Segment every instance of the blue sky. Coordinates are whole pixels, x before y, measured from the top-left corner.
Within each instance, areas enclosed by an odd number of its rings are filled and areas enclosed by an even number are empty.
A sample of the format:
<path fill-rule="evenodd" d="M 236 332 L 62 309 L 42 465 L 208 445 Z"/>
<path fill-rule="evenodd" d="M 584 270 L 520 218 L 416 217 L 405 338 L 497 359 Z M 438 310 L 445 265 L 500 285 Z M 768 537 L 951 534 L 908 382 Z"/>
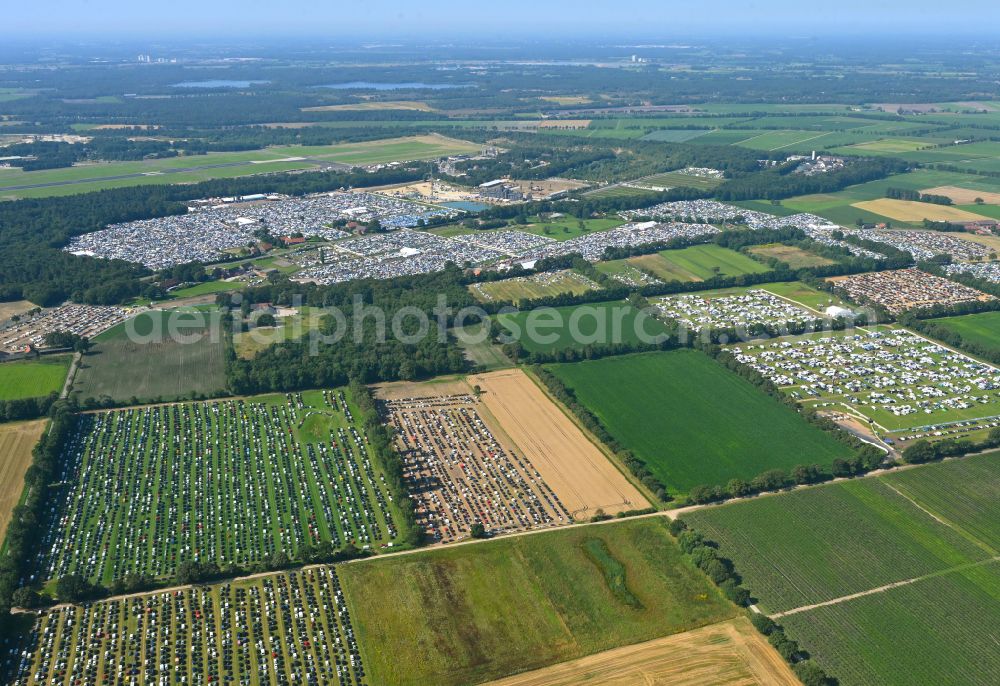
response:
<path fill-rule="evenodd" d="M 757 35 L 787 30 L 817 36 L 838 32 L 883 34 L 956 32 L 1000 35 L 1000 2 L 989 0 L 823 0 L 553 0 L 461 0 L 203 0 L 32 0 L 3 3 L 0 36 L 23 38 L 39 36 L 106 33 L 139 35 L 263 35 L 268 33 L 366 37 L 427 35 L 437 37 L 457 30 L 482 32 L 482 36 L 497 40 L 512 35 L 673 36 L 695 33 L 705 36 L 718 32 Z"/>

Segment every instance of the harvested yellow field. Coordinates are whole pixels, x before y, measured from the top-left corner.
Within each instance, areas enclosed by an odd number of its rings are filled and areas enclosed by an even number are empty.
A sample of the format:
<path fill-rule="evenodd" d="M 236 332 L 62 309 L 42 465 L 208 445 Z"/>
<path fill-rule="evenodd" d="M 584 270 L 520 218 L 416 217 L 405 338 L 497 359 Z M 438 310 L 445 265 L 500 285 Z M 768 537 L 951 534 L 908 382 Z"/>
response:
<path fill-rule="evenodd" d="M 38 420 L 0 425 L 0 500 L 0 541 L 5 535 L 13 509 L 19 501 L 23 488 L 24 476 L 32 460 L 32 450 L 43 433 L 47 420 Z"/>
<path fill-rule="evenodd" d="M 577 686 L 589 684 L 607 686 L 792 686 L 800 683 L 783 659 L 752 626 L 745 617 L 639 644 L 620 648 L 492 682 L 487 686 Z"/>
<path fill-rule="evenodd" d="M 899 221 L 910 222 L 919 222 L 923 220 L 959 222 L 985 220 L 987 217 L 946 205 L 938 205 L 930 203 L 883 198 L 855 203 L 851 206 Z"/>
<path fill-rule="evenodd" d="M 610 462 L 608 458 L 522 370 L 512 368 L 468 377 L 468 384 L 482 388 L 482 402 L 502 431 L 539 472 L 542 478 L 557 494 L 571 514 L 578 520 L 587 519 L 599 508 L 610 514 L 628 510 L 646 508 L 650 504 L 637 488 Z"/>
<path fill-rule="evenodd" d="M 981 199 L 985 204 L 1000 205 L 1000 193 L 972 190 L 954 186 L 943 186 L 921 190 L 921 194 L 939 195 L 949 197 L 955 204 L 962 205 L 974 204 L 977 199 Z"/>
<path fill-rule="evenodd" d="M 587 119 L 572 120 L 566 119 L 556 119 L 554 120 L 545 120 L 537 122 L 537 127 L 541 129 L 547 128 L 562 129 L 585 129 L 589 127 L 591 120 Z"/>
<path fill-rule="evenodd" d="M 355 111 L 388 110 L 399 110 L 422 111 L 429 112 L 436 111 L 430 105 L 425 102 L 417 101 L 406 101 L 399 100 L 395 101 L 368 101 L 336 105 L 320 106 L 301 108 L 303 112 Z"/>

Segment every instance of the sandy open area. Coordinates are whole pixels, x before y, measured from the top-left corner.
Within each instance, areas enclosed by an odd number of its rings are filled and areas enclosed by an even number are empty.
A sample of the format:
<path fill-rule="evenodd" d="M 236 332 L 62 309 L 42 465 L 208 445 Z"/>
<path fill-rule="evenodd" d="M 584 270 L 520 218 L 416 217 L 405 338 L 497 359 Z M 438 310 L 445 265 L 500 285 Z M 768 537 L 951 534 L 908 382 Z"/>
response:
<path fill-rule="evenodd" d="M 375 188 L 369 188 L 359 189 L 358 192 L 370 192 L 376 190 L 384 195 L 418 200 L 429 202 L 474 201 L 478 199 L 476 192 L 471 189 L 456 186 L 440 181 L 423 181 L 402 185 L 397 185 Z"/>
<path fill-rule="evenodd" d="M 5 321 L 13 316 L 22 314 L 36 307 L 34 304 L 26 300 L 17 300 L 19 301 L 0 302 L 0 322 Z"/>
<path fill-rule="evenodd" d="M 29 421 L 0 425 L 0 536 L 1 541 L 6 533 L 13 509 L 18 503 L 23 489 L 24 475 L 32 461 L 32 450 L 44 431 L 47 420 Z"/>
<path fill-rule="evenodd" d="M 535 196 L 543 196 L 562 191 L 569 191 L 587 187 L 591 184 L 576 180 L 555 177 L 543 180 L 516 180 L 511 182 L 519 187 L 523 193 L 531 193 Z"/>
<path fill-rule="evenodd" d="M 410 398 L 425 398 L 448 395 L 466 394 L 471 392 L 471 386 L 461 377 L 439 377 L 429 381 L 413 382 L 395 382 L 372 385 L 376 397 L 385 400 L 398 400 Z"/>
<path fill-rule="evenodd" d="M 948 197 L 956 204 L 963 205 L 974 204 L 977 198 L 981 199 L 987 204 L 996 205 L 1000 205 L 1000 193 L 972 190 L 954 186 L 942 186 L 938 187 L 921 190 L 922 194 L 940 195 Z"/>
<path fill-rule="evenodd" d="M 356 111 L 387 110 L 399 110 L 422 111 L 430 112 L 435 110 L 425 102 L 417 101 L 372 101 L 370 102 L 361 102 L 335 105 L 319 106 L 300 108 L 302 112 Z"/>
<path fill-rule="evenodd" d="M 571 119 L 552 119 L 550 120 L 543 120 L 538 122 L 537 127 L 541 129 L 551 128 L 556 129 L 585 129 L 589 127 L 591 120 L 587 119 L 569 120 Z"/>
<path fill-rule="evenodd" d="M 746 618 L 740 618 L 648 642 L 616 649 L 493 682 L 487 686 L 575 686 L 589 684 L 608 686 L 701 686 L 715 685 L 738 686 L 793 686 L 800 683 L 781 657 L 752 626 Z"/>
<path fill-rule="evenodd" d="M 939 205 L 931 203 L 884 198 L 875 200 L 855 203 L 851 206 L 900 221 L 911 222 L 919 222 L 925 219 L 936 221 L 968 221 L 987 220 L 987 217 L 946 205 Z"/>
<path fill-rule="evenodd" d="M 482 402 L 506 434 L 538 471 L 546 483 L 550 485 L 576 519 L 587 519 L 599 508 L 610 514 L 621 511 L 648 507 L 649 503 L 638 490 L 522 370 L 511 369 L 470 376 L 467 381 L 482 388 Z"/>

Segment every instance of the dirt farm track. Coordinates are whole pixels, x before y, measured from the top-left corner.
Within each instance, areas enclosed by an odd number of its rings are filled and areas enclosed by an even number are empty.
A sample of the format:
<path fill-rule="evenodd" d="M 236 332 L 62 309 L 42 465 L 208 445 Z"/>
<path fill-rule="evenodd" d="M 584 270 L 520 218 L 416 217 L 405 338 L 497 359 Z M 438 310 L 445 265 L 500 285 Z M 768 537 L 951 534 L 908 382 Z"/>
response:
<path fill-rule="evenodd" d="M 589 518 L 599 507 L 611 515 L 620 511 L 649 507 L 649 503 L 634 485 L 623 476 L 608 459 L 522 370 L 511 369 L 470 376 L 467 383 L 481 387 L 483 403 L 504 432 L 536 468 L 577 520 Z"/>
<path fill-rule="evenodd" d="M 486 686 L 576 686 L 589 684 L 607 686 L 793 686 L 800 683 L 783 659 L 750 624 L 746 618 L 740 618 L 647 642 L 616 649 L 491 682 Z"/>

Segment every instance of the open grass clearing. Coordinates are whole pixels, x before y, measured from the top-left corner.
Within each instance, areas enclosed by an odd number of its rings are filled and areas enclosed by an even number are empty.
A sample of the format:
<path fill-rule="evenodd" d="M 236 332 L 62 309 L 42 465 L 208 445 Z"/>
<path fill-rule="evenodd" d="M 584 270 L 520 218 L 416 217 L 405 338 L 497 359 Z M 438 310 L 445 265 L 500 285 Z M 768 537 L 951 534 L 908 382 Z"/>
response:
<path fill-rule="evenodd" d="M 477 323 L 463 327 L 450 329 L 449 333 L 454 336 L 457 343 L 470 363 L 483 370 L 488 371 L 510 367 L 514 364 L 503 352 L 500 346 L 490 340 L 488 327 L 481 323 Z"/>
<path fill-rule="evenodd" d="M 724 179 L 715 177 L 709 177 L 686 174 L 682 172 L 668 172 L 638 179 L 634 183 L 651 186 L 672 188 L 677 187 L 681 187 L 701 189 L 711 189 L 715 188 L 723 183 Z"/>
<path fill-rule="evenodd" d="M 539 308 L 498 316 L 498 322 L 512 340 L 518 342 L 528 352 L 546 353 L 555 350 L 580 350 L 588 346 L 632 345 L 655 341 L 657 337 L 665 336 L 667 329 L 661 321 L 623 301 L 608 301 L 553 308 Z"/>
<path fill-rule="evenodd" d="M 747 250 L 757 256 L 773 258 L 785 263 L 793 270 L 835 264 L 833 260 L 795 246 L 791 246 L 779 244 L 767 244 L 769 245 L 753 246 Z"/>
<path fill-rule="evenodd" d="M 579 295 L 598 288 L 596 282 L 572 270 L 563 270 L 555 272 L 546 272 L 496 281 L 469 284 L 469 291 L 481 302 L 517 302 L 567 293 Z"/>
<path fill-rule="evenodd" d="M 988 347 L 1000 350 L 1000 312 L 985 312 L 980 313 L 935 319 L 933 323 L 944 327 L 961 335 L 964 340 Z"/>
<path fill-rule="evenodd" d="M 770 270 L 767 266 L 735 251 L 712 244 L 693 246 L 676 250 L 666 250 L 647 255 L 600 263 L 596 265 L 598 270 L 610 274 L 619 271 L 623 265 L 628 265 L 649 273 L 664 281 L 701 281 L 718 276 L 737 276 L 750 273 L 762 273 Z"/>
<path fill-rule="evenodd" d="M 254 151 L 215 153 L 133 162 L 88 163 L 67 168 L 26 172 L 19 170 L 0 170 L 0 197 L 39 197 L 87 192 L 100 189 L 160 183 L 186 183 L 215 178 L 229 178 L 254 174 L 316 168 L 322 162 L 362 165 L 409 160 L 433 159 L 453 154 L 477 152 L 480 148 L 476 144 L 436 134 L 321 146 L 275 146 Z M 27 185 L 42 187 L 16 190 L 12 188 Z"/>
<path fill-rule="evenodd" d="M 0 401 L 46 396 L 53 392 L 62 391 L 70 366 L 72 355 L 66 354 L 39 357 L 32 359 L 0 363 Z"/>

